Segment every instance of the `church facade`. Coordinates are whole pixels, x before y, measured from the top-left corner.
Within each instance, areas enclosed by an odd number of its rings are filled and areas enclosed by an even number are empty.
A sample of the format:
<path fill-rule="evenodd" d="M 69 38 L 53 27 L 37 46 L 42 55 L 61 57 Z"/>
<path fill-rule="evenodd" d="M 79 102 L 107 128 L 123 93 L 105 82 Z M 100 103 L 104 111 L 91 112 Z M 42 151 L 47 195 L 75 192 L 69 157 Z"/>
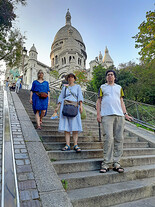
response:
<path fill-rule="evenodd" d="M 86 61 L 87 57 L 86 48 L 84 43 L 82 37 L 76 28 L 74 28 L 71 24 L 71 15 L 68 8 L 68 10 L 66 14 L 66 25 L 59 30 L 56 34 L 53 43 L 52 43 L 50 56 L 51 62 L 51 69 L 54 70 L 58 71 L 60 80 L 64 75 L 65 75 L 70 72 L 74 72 L 76 70 L 82 70 L 86 68 Z"/>
<path fill-rule="evenodd" d="M 113 61 L 109 54 L 107 47 L 106 46 L 104 57 L 102 56 L 101 51 L 98 57 L 97 57 L 89 63 L 90 67 L 89 69 L 86 69 L 86 62 L 87 58 L 86 47 L 84 43 L 81 35 L 78 30 L 71 25 L 71 15 L 68 8 L 65 18 L 66 18 L 66 23 L 56 34 L 53 42 L 51 48 L 50 56 L 51 62 L 51 67 L 46 65 L 37 59 L 38 53 L 34 45 L 30 48 L 29 55 L 25 55 L 21 61 L 20 67 L 12 69 L 7 68 L 6 73 L 6 77 L 9 77 L 14 81 L 13 73 L 15 74 L 15 72 L 9 73 L 12 71 L 18 71 L 19 75 L 23 77 L 23 88 L 30 89 L 33 81 L 37 79 L 37 74 L 40 69 L 44 72 L 44 79 L 48 81 L 54 87 L 59 87 L 64 79 L 65 75 L 76 70 L 86 70 L 88 76 L 88 80 L 91 80 L 92 78 L 93 67 L 100 64 L 104 67 L 107 68 L 112 65 L 113 65 Z M 50 73 L 50 71 L 57 71 L 59 75 L 58 79 L 55 79 Z"/>
<path fill-rule="evenodd" d="M 100 52 L 98 57 L 97 57 L 89 63 L 90 67 L 88 70 L 88 74 L 89 80 L 91 80 L 93 76 L 92 75 L 93 69 L 94 67 L 99 65 L 99 64 L 105 68 L 107 69 L 109 67 L 113 65 L 114 65 L 114 63 L 111 57 L 110 56 L 109 52 L 107 47 L 106 46 L 105 51 L 104 58 L 101 53 L 102 52 Z"/>

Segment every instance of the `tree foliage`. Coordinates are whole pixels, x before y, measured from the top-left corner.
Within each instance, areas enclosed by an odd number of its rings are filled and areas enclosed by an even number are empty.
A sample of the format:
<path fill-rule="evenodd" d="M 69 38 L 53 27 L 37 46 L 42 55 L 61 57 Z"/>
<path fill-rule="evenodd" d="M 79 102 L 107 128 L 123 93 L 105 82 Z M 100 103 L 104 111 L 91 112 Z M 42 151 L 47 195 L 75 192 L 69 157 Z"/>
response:
<path fill-rule="evenodd" d="M 87 74 L 86 70 L 75 70 L 74 73 L 76 77 L 77 78 L 76 83 L 82 86 L 82 85 L 86 85 L 87 81 L 88 82 L 87 78 Z"/>
<path fill-rule="evenodd" d="M 120 67 L 121 65 L 121 69 L 120 69 L 115 70 L 117 76 L 116 79 L 116 83 L 122 86 L 125 96 L 126 99 L 134 100 L 140 102 L 146 103 L 154 105 L 155 103 L 155 70 L 154 72 L 155 64 L 155 59 L 150 62 L 151 63 L 143 64 L 136 64 L 132 62 L 124 63 L 125 64 L 120 64 L 119 69 Z M 98 66 L 94 68 L 93 76 L 92 80 L 88 83 L 87 90 L 89 91 L 98 92 L 99 87 L 106 82 L 105 78 L 106 68 L 105 70 L 102 66 Z"/>
<path fill-rule="evenodd" d="M 93 68 L 93 74 L 92 72 L 93 77 L 91 81 L 88 82 L 87 86 L 87 90 L 89 91 L 98 92 L 99 89 L 101 85 L 105 83 L 106 81 L 105 77 L 106 69 L 104 68 L 100 65 L 96 66 Z"/>
<path fill-rule="evenodd" d="M 59 72 L 57 70 L 53 70 L 49 72 L 51 73 L 50 74 L 56 79 L 59 77 Z"/>
<path fill-rule="evenodd" d="M 136 35 L 132 38 L 135 38 L 136 42 L 135 47 L 137 48 L 141 48 L 141 49 L 139 53 L 141 57 L 142 62 L 146 63 L 152 61 L 155 57 L 155 12 L 150 11 L 146 13 L 146 21 L 147 22 L 143 21 L 138 28 L 140 30 L 137 35 Z"/>
<path fill-rule="evenodd" d="M 20 32 L 19 29 L 12 29 L 12 22 L 16 19 L 16 15 L 14 11 L 16 4 L 20 3 L 23 5 L 27 4 L 26 3 L 26 0 L 0 0 L 0 60 L 4 60 L 6 63 L 7 64 L 12 67 L 18 65 L 21 59 L 22 54 L 22 50 L 25 38 Z"/>

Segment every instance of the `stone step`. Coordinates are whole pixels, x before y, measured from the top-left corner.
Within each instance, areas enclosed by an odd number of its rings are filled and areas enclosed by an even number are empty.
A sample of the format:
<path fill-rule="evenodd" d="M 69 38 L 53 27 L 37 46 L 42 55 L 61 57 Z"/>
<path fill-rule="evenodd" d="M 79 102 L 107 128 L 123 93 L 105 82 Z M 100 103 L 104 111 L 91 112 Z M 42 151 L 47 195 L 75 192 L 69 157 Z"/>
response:
<path fill-rule="evenodd" d="M 52 162 L 54 167 L 59 174 L 66 173 L 81 172 L 88 171 L 99 170 L 102 162 L 103 160 L 103 158 L 97 158 L 95 159 L 85 159 L 79 160 L 81 159 L 71 160 L 63 160 L 59 161 L 51 160 L 54 162 Z M 141 156 L 138 156 L 122 157 L 121 161 L 121 165 L 124 167 L 130 167 L 144 165 L 155 164 L 155 155 L 145 155 Z M 67 153 L 69 152 L 64 152 Z"/>
<path fill-rule="evenodd" d="M 103 147 L 103 142 L 78 142 L 78 145 L 83 149 L 102 149 Z M 47 151 L 52 150 L 60 150 L 65 146 L 65 142 L 60 143 L 56 142 L 43 142 L 44 146 Z M 136 142 L 130 143 L 128 142 L 123 144 L 124 148 L 148 148 L 148 143 L 146 142 Z M 73 147 L 73 142 L 71 142 L 71 147 Z"/>
<path fill-rule="evenodd" d="M 134 201 L 134 200 L 146 198 L 152 196 L 155 192 L 155 179 L 153 178 L 147 178 L 145 179 L 136 180 L 112 184 L 103 185 L 95 187 L 86 188 L 73 190 L 68 191 L 68 194 L 74 207 L 87 207 L 85 206 L 94 207 L 100 207 L 102 206 L 107 207 L 113 205 L 120 204 L 125 202 Z"/>
<path fill-rule="evenodd" d="M 54 134 L 46 135 L 40 134 L 40 131 L 37 131 L 43 142 L 64 142 L 65 140 L 65 135 L 63 133 L 57 132 L 57 134 L 53 135 Z M 86 142 L 99 141 L 99 137 L 98 135 L 96 136 L 87 136 L 81 135 L 81 132 L 78 137 L 79 142 Z M 128 137 L 124 139 L 124 142 L 128 143 L 131 142 L 129 143 L 134 143 L 139 141 L 138 138 L 132 137 L 128 138 L 130 137 Z M 73 139 L 71 135 L 71 137 L 71 142 Z"/>
<path fill-rule="evenodd" d="M 83 150 L 83 148 L 81 153 L 76 153 L 75 150 L 72 150 L 64 152 L 60 150 L 50 151 L 47 152 L 50 159 L 61 160 L 66 160 L 83 159 L 98 158 L 102 158 L 103 156 L 103 150 L 101 149 L 93 149 Z M 148 155 L 155 155 L 155 148 L 132 148 L 127 148 L 123 150 L 123 157 L 135 156 Z"/>
<path fill-rule="evenodd" d="M 49 115 L 43 118 L 43 124 L 46 124 L 44 125 L 53 123 L 58 125 L 59 123 L 59 118 L 53 120 L 49 118 L 51 118 L 51 115 Z M 82 125 L 90 126 L 88 125 L 92 126 L 93 123 L 93 126 L 98 127 L 98 125 L 97 121 L 83 120 L 82 121 Z M 35 123 L 36 123 L 35 119 L 34 114 L 30 116 L 29 116 L 32 122 Z"/>
<path fill-rule="evenodd" d="M 40 134 L 40 131 L 38 131 L 39 136 L 40 136 L 42 141 L 45 142 L 63 142 L 65 141 L 65 137 L 63 133 L 59 133 L 59 131 L 57 134 L 53 135 L 52 134 L 50 135 L 44 135 Z M 79 142 L 86 142 L 99 141 L 99 137 L 97 136 L 85 136 L 80 134 L 78 137 Z M 73 139 L 71 135 L 71 137 L 71 142 Z"/>
<path fill-rule="evenodd" d="M 95 171 L 91 171 L 74 173 L 60 174 L 59 177 L 62 180 L 66 180 L 68 184 L 67 185 L 67 190 L 70 190 L 84 188 L 109 184 L 115 183 L 122 182 L 139 179 L 154 177 L 155 175 L 155 165 L 145 165 L 143 166 L 138 166 L 130 167 L 126 167 L 125 170 L 123 174 L 119 174 L 111 169 L 109 172 L 105 173 L 99 173 L 99 170 Z"/>
<path fill-rule="evenodd" d="M 50 129 L 44 129 L 42 126 L 42 130 L 41 130 L 37 132 L 41 135 L 57 135 L 61 133 L 57 131 L 59 130 L 57 129 L 52 129 L 54 128 Z M 87 130 L 83 129 L 83 132 L 80 133 L 81 136 L 92 136 L 99 137 L 99 133 L 96 131 L 91 130 Z"/>
<path fill-rule="evenodd" d="M 142 199 L 134 201 L 121 204 L 113 206 L 110 207 L 155 207 L 155 196 L 152 197 L 143 199 Z"/>

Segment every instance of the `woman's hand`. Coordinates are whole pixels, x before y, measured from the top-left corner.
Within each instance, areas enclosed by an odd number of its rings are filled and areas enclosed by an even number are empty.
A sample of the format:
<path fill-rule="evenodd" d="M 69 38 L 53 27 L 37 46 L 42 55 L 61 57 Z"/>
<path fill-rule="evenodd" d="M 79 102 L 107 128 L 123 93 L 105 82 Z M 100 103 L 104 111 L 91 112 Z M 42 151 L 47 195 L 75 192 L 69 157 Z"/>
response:
<path fill-rule="evenodd" d="M 59 109 L 60 105 L 59 103 L 55 109 L 54 113 L 58 113 L 57 112 Z"/>
<path fill-rule="evenodd" d="M 83 108 L 80 104 L 79 110 L 82 115 L 83 109 Z"/>
<path fill-rule="evenodd" d="M 32 98 L 31 97 L 29 101 L 31 105 L 32 104 L 33 104 Z"/>

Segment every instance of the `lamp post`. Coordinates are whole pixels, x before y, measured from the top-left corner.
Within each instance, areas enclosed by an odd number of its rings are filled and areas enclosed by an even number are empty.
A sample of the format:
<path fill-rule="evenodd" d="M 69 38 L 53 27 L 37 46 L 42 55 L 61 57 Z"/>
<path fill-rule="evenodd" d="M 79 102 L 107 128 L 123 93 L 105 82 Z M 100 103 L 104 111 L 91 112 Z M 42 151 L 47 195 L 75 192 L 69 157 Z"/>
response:
<path fill-rule="evenodd" d="M 24 47 L 22 51 L 23 60 L 22 65 L 22 69 L 23 79 L 23 83 L 25 83 L 24 78 L 25 80 L 24 75 L 24 60 L 27 53 L 26 47 Z"/>

